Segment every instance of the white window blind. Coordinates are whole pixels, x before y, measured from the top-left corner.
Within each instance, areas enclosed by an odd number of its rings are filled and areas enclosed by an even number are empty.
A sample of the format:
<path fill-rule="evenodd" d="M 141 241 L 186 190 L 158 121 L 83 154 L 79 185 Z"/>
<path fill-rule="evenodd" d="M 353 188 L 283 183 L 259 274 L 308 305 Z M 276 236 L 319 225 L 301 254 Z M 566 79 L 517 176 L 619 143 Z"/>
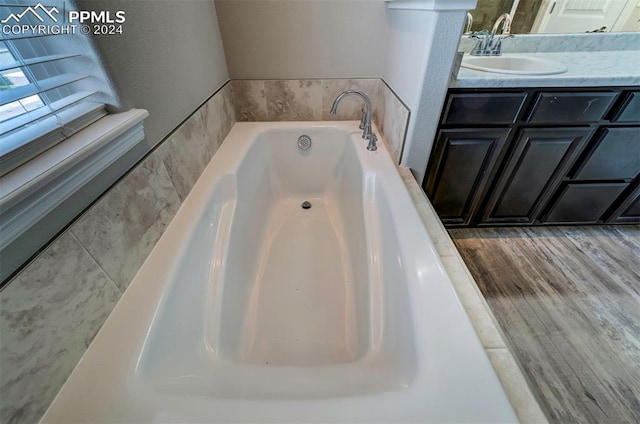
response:
<path fill-rule="evenodd" d="M 3 28 L 0 35 L 0 177 L 70 136 L 106 114 L 105 100 L 110 95 L 105 77 L 93 51 L 90 39 L 81 33 L 71 34 L 44 35 L 30 31 L 22 33 Z M 47 7 L 55 7 L 60 13 L 55 16 L 58 21 L 53 21 L 43 13 L 37 15 L 26 9 L 30 6 L 34 7 L 37 3 L 21 0 L 1 0 L 0 5 L 0 21 L 9 19 L 2 26 L 54 24 L 64 25 L 64 15 L 75 3 L 68 1 L 46 1 Z"/>

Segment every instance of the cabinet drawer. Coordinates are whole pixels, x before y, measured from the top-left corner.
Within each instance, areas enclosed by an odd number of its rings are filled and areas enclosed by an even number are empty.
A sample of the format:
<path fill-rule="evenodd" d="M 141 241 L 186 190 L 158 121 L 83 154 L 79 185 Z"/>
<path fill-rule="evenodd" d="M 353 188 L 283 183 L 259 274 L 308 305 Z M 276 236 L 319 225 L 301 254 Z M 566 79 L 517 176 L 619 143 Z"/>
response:
<path fill-rule="evenodd" d="M 543 92 L 538 94 L 532 107 L 528 115 L 528 122 L 533 123 L 579 122 L 595 122 L 600 121 L 615 99 L 618 93 L 613 92 L 589 92 L 559 93 Z"/>
<path fill-rule="evenodd" d="M 476 124 L 509 124 L 515 122 L 527 96 L 525 92 L 519 92 L 515 93 L 487 93 L 453 94 L 449 95 L 443 116 L 442 124 L 459 124 L 463 123 Z"/>
<path fill-rule="evenodd" d="M 587 156 L 582 165 L 574 175 L 574 179 L 592 180 L 633 179 L 640 173 L 640 127 L 632 127 L 628 128 L 606 128 L 602 129 L 590 147 Z"/>
<path fill-rule="evenodd" d="M 640 122 L 640 92 L 631 92 L 626 94 L 626 95 L 618 110 L 614 115 L 612 121 L 619 122 Z"/>
<path fill-rule="evenodd" d="M 598 222 L 607 210 L 628 185 L 625 183 L 597 183 L 591 184 L 569 183 L 561 187 L 559 196 L 550 209 L 543 220 L 546 223 L 594 223 Z"/>

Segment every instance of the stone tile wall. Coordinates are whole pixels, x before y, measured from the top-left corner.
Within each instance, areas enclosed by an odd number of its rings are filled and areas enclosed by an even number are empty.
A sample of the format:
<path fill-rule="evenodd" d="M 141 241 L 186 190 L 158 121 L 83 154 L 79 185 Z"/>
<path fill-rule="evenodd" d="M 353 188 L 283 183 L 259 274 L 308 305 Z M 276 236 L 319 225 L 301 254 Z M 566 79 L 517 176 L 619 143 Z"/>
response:
<path fill-rule="evenodd" d="M 409 116 L 409 111 L 382 79 L 310 79 L 308 80 L 233 80 L 234 102 L 238 121 L 308 121 L 331 120 L 360 120 L 363 103 L 357 96 L 346 97 L 339 105 L 337 115 L 330 115 L 329 111 L 336 96 L 347 90 L 358 90 L 367 94 L 373 105 L 373 121 L 381 132 L 396 160 L 399 163 L 404 142 L 405 133 Z"/>

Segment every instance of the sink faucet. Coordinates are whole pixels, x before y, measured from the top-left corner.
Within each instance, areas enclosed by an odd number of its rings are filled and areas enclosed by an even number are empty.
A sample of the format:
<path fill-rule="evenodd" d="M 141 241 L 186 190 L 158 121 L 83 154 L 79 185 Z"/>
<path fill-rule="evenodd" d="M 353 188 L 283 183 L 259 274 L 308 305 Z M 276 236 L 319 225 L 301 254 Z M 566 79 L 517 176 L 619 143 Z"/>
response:
<path fill-rule="evenodd" d="M 510 33 L 511 28 L 512 18 L 507 12 L 498 17 L 492 29 L 491 33 L 485 30 L 471 34 L 470 37 L 479 39 L 470 54 L 477 56 L 500 56 L 502 53 L 502 40 L 505 38 L 514 36 Z M 497 33 L 502 23 L 502 32 L 500 36 Z"/>
<path fill-rule="evenodd" d="M 365 110 L 363 113 L 359 128 L 363 130 L 362 138 L 368 141 L 367 150 L 373 151 L 377 151 L 377 136 L 372 131 L 371 117 L 372 113 L 371 101 L 367 95 L 362 92 L 354 90 L 346 90 L 336 97 L 330 110 L 330 114 L 335 115 L 337 112 L 337 108 L 340 101 L 345 97 L 349 95 L 356 95 L 361 97 L 365 104 Z"/>
<path fill-rule="evenodd" d="M 503 13 L 503 14 L 499 16 L 494 24 L 491 32 L 491 36 L 495 36 L 499 28 L 501 23 L 503 23 L 502 30 L 502 34 L 506 36 L 511 35 L 510 33 L 512 20 L 511 16 L 507 13 Z"/>
<path fill-rule="evenodd" d="M 464 34 L 471 34 L 472 30 L 471 30 L 473 23 L 473 17 L 471 13 L 469 12 L 467 12 L 466 22 L 465 27 Z"/>

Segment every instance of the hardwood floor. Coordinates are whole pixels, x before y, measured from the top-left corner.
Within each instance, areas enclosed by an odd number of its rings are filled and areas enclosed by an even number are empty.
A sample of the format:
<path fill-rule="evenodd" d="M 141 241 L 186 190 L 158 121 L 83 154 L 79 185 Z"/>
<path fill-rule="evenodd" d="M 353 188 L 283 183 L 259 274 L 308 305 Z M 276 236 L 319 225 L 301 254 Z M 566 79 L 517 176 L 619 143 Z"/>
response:
<path fill-rule="evenodd" d="M 640 423 L 640 226 L 622 226 L 485 228 L 479 229 L 451 229 L 449 233 L 506 335 L 551 421 L 561 423 Z"/>

